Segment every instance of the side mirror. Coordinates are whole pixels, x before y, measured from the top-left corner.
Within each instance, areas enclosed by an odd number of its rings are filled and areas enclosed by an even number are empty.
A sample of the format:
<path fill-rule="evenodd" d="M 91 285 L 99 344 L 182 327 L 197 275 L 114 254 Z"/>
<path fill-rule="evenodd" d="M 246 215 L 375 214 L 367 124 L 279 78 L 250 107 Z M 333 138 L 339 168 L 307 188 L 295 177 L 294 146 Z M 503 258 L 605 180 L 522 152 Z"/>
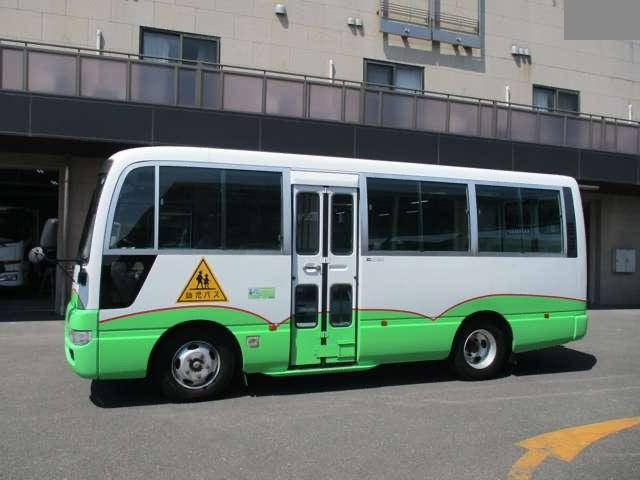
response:
<path fill-rule="evenodd" d="M 77 280 L 78 284 L 84 286 L 87 284 L 88 276 L 87 271 L 82 267 L 80 267 L 80 271 L 78 273 Z"/>
<path fill-rule="evenodd" d="M 46 256 L 42 248 L 43 247 L 38 246 L 31 249 L 28 254 L 28 258 L 31 263 L 35 264 L 39 263 L 44 260 Z"/>
<path fill-rule="evenodd" d="M 57 240 L 58 218 L 48 218 L 43 227 L 40 239 L 40 246 L 46 251 L 56 250 L 57 244 Z"/>

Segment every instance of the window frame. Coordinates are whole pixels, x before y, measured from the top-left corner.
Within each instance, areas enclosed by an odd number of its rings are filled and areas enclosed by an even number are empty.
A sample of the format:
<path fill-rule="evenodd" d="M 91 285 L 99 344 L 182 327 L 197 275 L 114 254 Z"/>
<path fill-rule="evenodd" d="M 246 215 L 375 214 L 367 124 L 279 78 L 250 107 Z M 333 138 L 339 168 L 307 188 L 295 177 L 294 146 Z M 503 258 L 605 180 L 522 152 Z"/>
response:
<path fill-rule="evenodd" d="M 216 45 L 216 57 L 214 62 L 207 62 L 203 64 L 211 64 L 220 65 L 221 38 L 217 36 L 206 35 L 158 28 L 145 26 L 140 26 L 139 33 L 139 60 L 146 60 L 143 52 L 144 46 L 144 36 L 145 32 L 157 33 L 176 36 L 178 37 L 178 47 L 180 58 L 176 59 L 168 59 L 169 64 L 187 64 L 195 63 L 196 65 L 203 62 L 196 62 L 192 60 L 186 60 L 182 57 L 183 49 L 183 41 L 185 37 L 201 40 L 206 40 L 214 42 Z M 152 60 L 156 60 L 155 56 Z"/>
<path fill-rule="evenodd" d="M 362 255 L 381 256 L 474 256 L 477 248 L 477 217 L 475 214 L 475 187 L 472 194 L 472 183 L 468 180 L 456 178 L 397 175 L 391 174 L 360 174 L 360 181 L 361 188 L 360 205 L 361 251 Z M 467 250 L 454 251 L 436 250 L 429 251 L 405 250 L 369 250 L 369 238 L 368 219 L 369 215 L 368 204 L 368 181 L 370 179 L 398 180 L 452 184 L 461 184 L 466 186 L 468 213 L 467 211 L 469 241 Z"/>
<path fill-rule="evenodd" d="M 562 190 L 562 186 L 521 183 L 482 181 L 473 181 L 474 185 L 474 194 L 476 197 L 474 200 L 475 208 L 474 216 L 476 217 L 476 229 L 474 233 L 476 237 L 476 248 L 479 234 L 477 223 L 478 213 L 477 206 L 477 195 L 475 191 L 475 186 L 485 186 L 508 187 L 522 189 L 547 190 L 554 191 L 559 194 L 560 208 L 560 222 L 562 230 L 561 235 L 561 248 L 560 252 L 494 252 L 480 251 L 478 247 L 476 256 L 483 257 L 567 257 L 567 230 L 564 200 Z"/>
<path fill-rule="evenodd" d="M 580 115 L 581 111 L 581 104 L 580 91 L 543 85 L 537 84 L 533 84 L 532 89 L 532 99 L 531 103 L 535 110 L 539 112 L 543 112 Z M 553 91 L 554 99 L 554 107 L 551 111 L 545 108 L 534 105 L 535 89 L 541 89 Z M 576 111 L 560 110 L 558 108 L 558 97 L 560 93 L 571 94 L 576 95 L 578 100 L 577 105 L 578 109 Z"/>
<path fill-rule="evenodd" d="M 567 185 L 546 185 L 531 183 L 521 183 L 440 177 L 362 173 L 360 177 L 360 219 L 361 237 L 360 241 L 361 255 L 374 257 L 395 256 L 429 257 L 436 256 L 450 256 L 505 257 L 513 257 L 517 258 L 532 257 L 568 257 L 567 245 L 567 220 L 565 200 L 562 189 Z M 367 178 L 375 178 L 448 183 L 459 183 L 467 185 L 467 191 L 469 214 L 469 251 L 405 251 L 395 250 L 385 251 L 369 249 L 368 226 L 368 193 Z M 560 202 L 561 228 L 562 247 L 560 252 L 480 252 L 478 246 L 478 215 L 476 185 L 512 187 L 526 189 L 552 190 L 558 193 Z"/>
<path fill-rule="evenodd" d="M 290 189 L 290 169 L 285 167 L 276 167 L 259 165 L 198 162 L 190 161 L 149 161 L 137 162 L 129 165 L 120 172 L 111 195 L 104 234 L 102 251 L 102 255 L 210 255 L 291 255 L 291 224 L 289 220 L 291 216 L 291 194 L 287 195 Z M 179 249 L 159 248 L 159 179 L 160 167 L 176 167 L 209 168 L 220 170 L 226 169 L 235 170 L 272 172 L 281 174 L 281 249 Z M 154 237 L 153 248 L 137 249 L 110 248 L 109 241 L 115 213 L 121 190 L 127 176 L 133 169 L 153 166 L 155 174 L 154 215 Z"/>
<path fill-rule="evenodd" d="M 365 58 L 363 60 L 363 82 L 366 88 L 374 88 L 394 90 L 399 90 L 402 92 L 425 92 L 425 67 L 416 65 L 373 59 Z M 399 87 L 396 85 L 397 79 L 397 67 L 401 67 L 409 69 L 419 70 L 421 74 L 421 86 L 420 90 L 408 89 L 403 87 Z M 368 65 L 373 64 L 392 68 L 392 78 L 393 84 L 386 87 L 384 86 L 368 82 L 367 77 Z"/>

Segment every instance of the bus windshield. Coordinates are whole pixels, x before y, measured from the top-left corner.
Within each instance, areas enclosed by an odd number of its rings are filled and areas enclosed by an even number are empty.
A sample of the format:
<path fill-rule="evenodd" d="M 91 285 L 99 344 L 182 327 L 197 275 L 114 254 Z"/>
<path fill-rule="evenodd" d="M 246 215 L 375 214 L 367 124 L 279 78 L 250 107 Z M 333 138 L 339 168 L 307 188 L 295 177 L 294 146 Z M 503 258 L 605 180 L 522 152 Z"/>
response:
<path fill-rule="evenodd" d="M 79 244 L 78 261 L 85 263 L 88 261 L 91 247 L 91 239 L 92 237 L 98 203 L 108 171 L 111 165 L 111 161 L 106 161 L 98 176 L 97 184 L 92 195 L 88 211 L 87 212 L 83 229 Z"/>

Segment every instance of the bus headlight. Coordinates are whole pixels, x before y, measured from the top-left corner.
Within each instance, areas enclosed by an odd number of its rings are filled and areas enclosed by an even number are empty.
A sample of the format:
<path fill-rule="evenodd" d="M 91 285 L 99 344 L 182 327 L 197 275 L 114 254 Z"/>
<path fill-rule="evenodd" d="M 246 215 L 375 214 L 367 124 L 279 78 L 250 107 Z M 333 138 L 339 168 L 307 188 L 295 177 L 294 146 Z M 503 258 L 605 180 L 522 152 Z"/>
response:
<path fill-rule="evenodd" d="M 71 342 L 75 345 L 80 346 L 85 345 L 91 341 L 92 336 L 91 331 L 70 329 L 69 334 Z"/>

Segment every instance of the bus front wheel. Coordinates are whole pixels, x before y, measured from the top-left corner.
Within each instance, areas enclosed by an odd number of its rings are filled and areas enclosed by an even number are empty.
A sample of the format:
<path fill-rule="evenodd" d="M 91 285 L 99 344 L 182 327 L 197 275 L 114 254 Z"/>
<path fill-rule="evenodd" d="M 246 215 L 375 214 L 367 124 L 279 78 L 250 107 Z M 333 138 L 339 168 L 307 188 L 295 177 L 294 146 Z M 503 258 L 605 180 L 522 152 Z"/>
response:
<path fill-rule="evenodd" d="M 493 322 L 474 321 L 463 326 L 456 337 L 452 354 L 451 363 L 454 371 L 461 377 L 468 380 L 482 380 L 496 377 L 503 369 L 507 356 L 507 344 L 505 332 Z"/>
<path fill-rule="evenodd" d="M 207 399 L 218 396 L 224 392 L 229 386 L 233 377 L 235 366 L 235 358 L 232 347 L 223 339 L 218 338 L 213 334 L 195 330 L 186 330 L 177 332 L 169 337 L 160 348 L 157 359 L 156 377 L 164 395 L 173 400 L 183 401 Z"/>

